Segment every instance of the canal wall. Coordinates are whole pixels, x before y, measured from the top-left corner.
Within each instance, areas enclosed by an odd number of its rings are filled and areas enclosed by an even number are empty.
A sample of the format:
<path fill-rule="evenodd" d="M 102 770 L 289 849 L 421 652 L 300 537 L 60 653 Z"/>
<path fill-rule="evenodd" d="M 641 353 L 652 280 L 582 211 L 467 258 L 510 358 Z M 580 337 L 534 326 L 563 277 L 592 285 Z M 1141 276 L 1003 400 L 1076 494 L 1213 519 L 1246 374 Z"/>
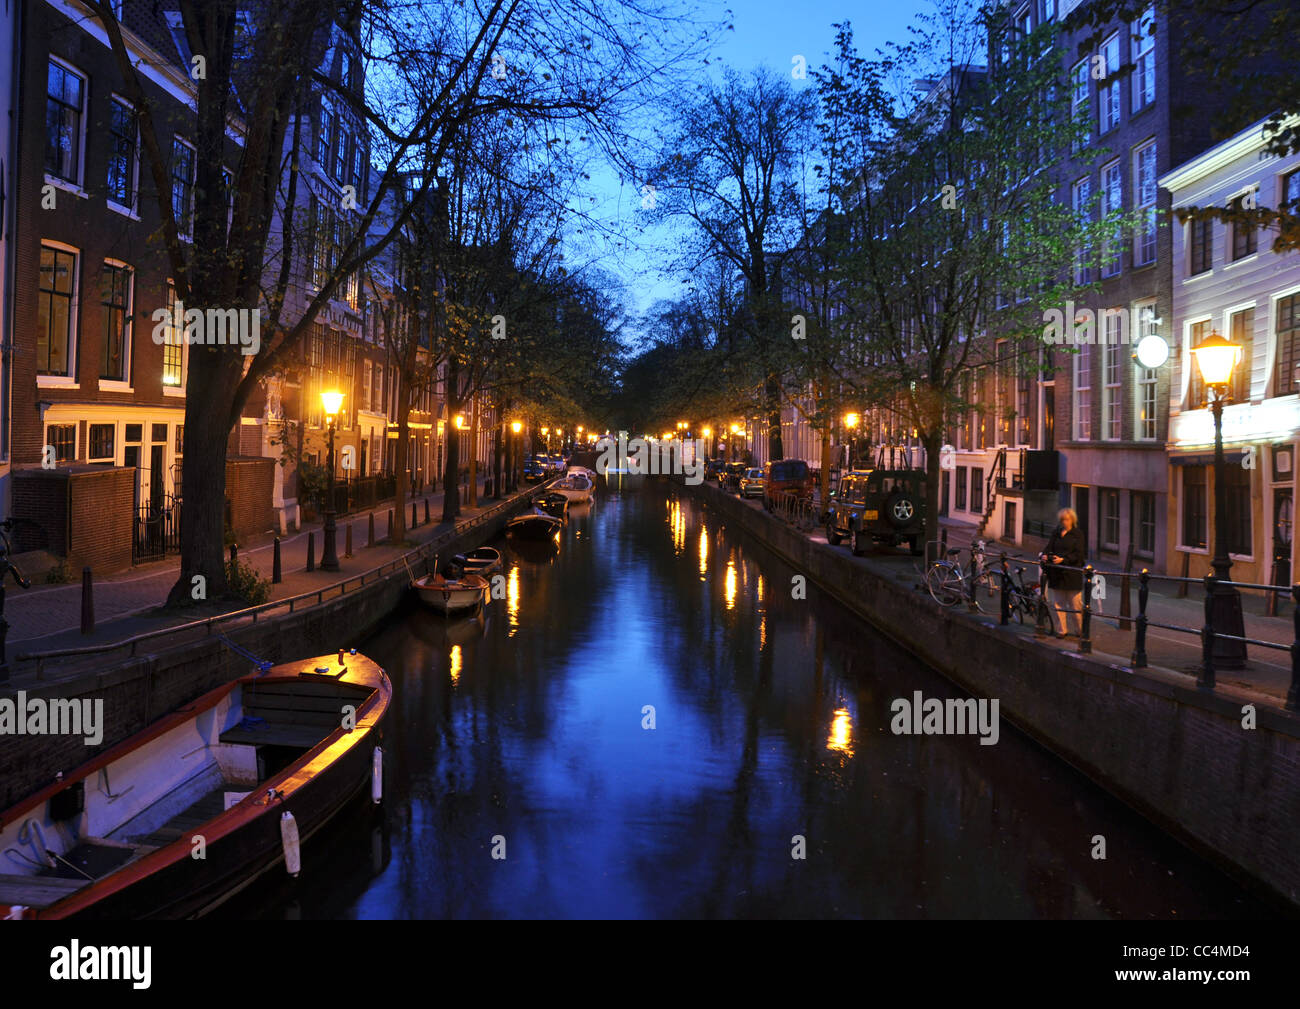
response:
<path fill-rule="evenodd" d="M 103 702 L 103 739 L 97 746 L 88 746 L 81 735 L 0 735 L 0 811 L 51 782 L 59 772 L 70 771 L 103 750 L 135 734 L 159 718 L 216 687 L 254 671 L 250 661 L 201 628 L 177 633 L 192 638 L 179 643 L 167 635 L 137 645 L 134 657 L 121 654 L 121 646 L 107 646 L 93 669 L 66 670 L 52 664 L 39 680 L 21 679 L 0 686 L 0 698 L 14 698 L 21 689 L 27 697 L 82 699 Z M 252 655 L 277 663 L 353 647 L 383 622 L 402 601 L 410 584 L 406 569 L 399 561 L 390 572 L 376 574 L 357 587 L 331 597 L 329 587 L 321 601 L 288 613 L 271 612 L 219 632 Z M 407 555 L 418 574 L 426 556 L 435 552 L 445 556 L 482 545 L 500 532 L 508 518 L 524 504 L 531 491 L 497 513 L 449 530 Z"/>
<path fill-rule="evenodd" d="M 854 560 L 848 551 L 811 540 L 779 519 L 709 485 L 678 485 L 714 512 L 768 546 L 824 590 L 938 672 L 974 695 L 998 699 L 1001 713 L 1017 727 L 1174 836 L 1248 885 L 1300 908 L 1300 719 L 1268 698 L 1222 685 L 1214 693 L 1197 690 L 1194 678 L 1163 669 L 1132 670 L 1120 657 L 1077 654 L 1000 628 L 994 618 L 976 619 L 938 604 L 906 583 Z M 1256 728 L 1243 728 L 1243 706 L 1255 705 Z"/>

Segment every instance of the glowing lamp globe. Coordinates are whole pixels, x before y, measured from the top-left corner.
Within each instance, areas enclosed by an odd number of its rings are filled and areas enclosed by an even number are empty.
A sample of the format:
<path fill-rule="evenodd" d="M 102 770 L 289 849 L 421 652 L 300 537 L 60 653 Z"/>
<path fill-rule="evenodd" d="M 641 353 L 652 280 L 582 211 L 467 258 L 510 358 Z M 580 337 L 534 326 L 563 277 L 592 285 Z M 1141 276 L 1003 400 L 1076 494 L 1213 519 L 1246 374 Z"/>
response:
<path fill-rule="evenodd" d="M 1204 381 L 1208 386 L 1225 386 L 1230 380 L 1233 369 L 1240 359 L 1242 350 L 1241 346 L 1225 339 L 1216 332 L 1192 350 Z"/>
<path fill-rule="evenodd" d="M 322 391 L 320 395 L 324 412 L 331 418 L 337 415 L 340 411 L 342 403 L 344 397 L 344 393 L 337 391 Z"/>
<path fill-rule="evenodd" d="M 1150 334 L 1140 339 L 1136 348 L 1136 356 L 1140 365 L 1149 369 L 1159 368 L 1169 359 L 1169 346 L 1163 338 L 1157 335 Z"/>

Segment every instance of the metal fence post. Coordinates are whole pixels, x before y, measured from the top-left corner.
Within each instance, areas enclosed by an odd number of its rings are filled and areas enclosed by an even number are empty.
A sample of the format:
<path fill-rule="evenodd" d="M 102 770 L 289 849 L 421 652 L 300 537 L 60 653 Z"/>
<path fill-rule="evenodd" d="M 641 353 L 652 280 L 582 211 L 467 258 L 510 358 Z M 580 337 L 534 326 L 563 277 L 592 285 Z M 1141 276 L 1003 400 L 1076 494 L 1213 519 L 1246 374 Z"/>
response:
<path fill-rule="evenodd" d="M 90 567 L 86 565 L 83 569 L 81 609 L 81 634 L 86 635 L 94 634 L 95 624 L 93 594 L 93 575 Z"/>
<path fill-rule="evenodd" d="M 375 534 L 374 515 L 372 510 L 368 517 L 368 547 L 373 547 L 375 543 Z"/>
<path fill-rule="evenodd" d="M 315 570 L 314 543 L 314 531 L 309 531 L 307 545 L 307 558 L 306 569 L 309 573 Z"/>
<path fill-rule="evenodd" d="M 1080 653 L 1089 654 L 1093 648 L 1090 639 L 1091 623 L 1091 602 L 1094 568 L 1090 564 L 1085 567 L 1084 576 L 1084 587 L 1081 618 L 1081 638 L 1079 648 Z"/>
<path fill-rule="evenodd" d="M 1138 596 L 1139 611 L 1136 621 L 1136 636 L 1135 647 L 1132 657 L 1132 661 L 1134 669 L 1147 667 L 1146 638 L 1148 622 L 1146 610 L 1149 594 L 1149 570 L 1144 567 L 1140 574 L 1140 580 Z"/>
<path fill-rule="evenodd" d="M 273 544 L 273 567 L 272 580 L 273 584 L 278 584 L 282 582 L 281 543 L 280 536 L 275 536 Z"/>
<path fill-rule="evenodd" d="M 1294 632 L 1294 639 L 1290 649 L 1292 668 L 1292 676 L 1285 707 L 1289 710 L 1295 711 L 1300 710 L 1300 583 L 1295 583 L 1291 589 L 1292 598 L 1296 605 L 1293 612 Z"/>
<path fill-rule="evenodd" d="M 349 521 L 346 526 L 345 547 L 345 557 L 350 559 L 353 555 L 353 523 Z"/>
<path fill-rule="evenodd" d="M 1204 603 L 1204 623 L 1202 636 L 1203 648 L 1203 656 L 1202 671 L 1197 683 L 1199 689 L 1213 690 L 1215 686 L 1215 671 L 1213 657 L 1215 630 L 1213 624 L 1213 601 L 1216 579 L 1215 574 L 1211 572 L 1205 576 L 1204 581 L 1206 592 Z"/>

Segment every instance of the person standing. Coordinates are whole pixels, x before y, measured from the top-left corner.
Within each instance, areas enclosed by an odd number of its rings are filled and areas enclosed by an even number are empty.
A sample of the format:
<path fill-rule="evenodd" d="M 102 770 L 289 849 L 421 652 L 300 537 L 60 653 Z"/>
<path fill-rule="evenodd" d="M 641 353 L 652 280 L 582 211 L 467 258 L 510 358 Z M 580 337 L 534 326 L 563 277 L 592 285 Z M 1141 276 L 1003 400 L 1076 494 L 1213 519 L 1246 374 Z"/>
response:
<path fill-rule="evenodd" d="M 1049 600 L 1052 607 L 1055 637 L 1065 638 L 1073 625 L 1075 634 L 1082 634 L 1082 605 L 1083 573 L 1079 570 L 1085 563 L 1086 549 L 1076 512 L 1069 507 L 1058 512 L 1058 525 L 1047 545 L 1043 557 L 1047 565 L 1046 574 Z"/>

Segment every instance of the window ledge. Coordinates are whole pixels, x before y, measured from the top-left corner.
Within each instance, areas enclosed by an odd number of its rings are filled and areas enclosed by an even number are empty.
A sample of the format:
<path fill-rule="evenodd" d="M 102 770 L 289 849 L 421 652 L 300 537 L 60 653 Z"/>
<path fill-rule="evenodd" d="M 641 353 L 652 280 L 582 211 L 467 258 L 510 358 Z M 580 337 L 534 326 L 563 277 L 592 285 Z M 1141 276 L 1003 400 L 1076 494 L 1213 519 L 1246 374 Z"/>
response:
<path fill-rule="evenodd" d="M 109 392 L 132 393 L 135 391 L 131 383 L 124 381 L 105 379 L 100 379 L 98 383 L 98 387 L 100 391 Z"/>
<path fill-rule="evenodd" d="M 82 199 L 89 199 L 89 194 L 79 185 L 45 173 L 44 178 L 45 183 L 63 191 L 70 193 Z"/>
<path fill-rule="evenodd" d="M 37 388 L 63 388 L 67 389 L 78 390 L 80 386 L 76 379 L 69 376 L 47 375 L 37 375 Z"/>
<path fill-rule="evenodd" d="M 1199 548 L 1179 545 L 1175 548 L 1179 552 L 1188 554 L 1208 557 L 1210 554 L 1208 548 Z"/>
<path fill-rule="evenodd" d="M 1199 273 L 1187 276 L 1182 279 L 1181 284 L 1187 284 L 1214 276 L 1215 267 L 1212 267 Z"/>
<path fill-rule="evenodd" d="M 170 386 L 163 386 L 163 396 L 182 398 L 186 397 L 184 389 Z"/>
<path fill-rule="evenodd" d="M 141 217 L 131 209 L 120 205 L 111 200 L 107 200 L 106 203 L 109 210 L 136 222 L 141 222 Z"/>
<path fill-rule="evenodd" d="M 1259 254 L 1257 250 L 1256 252 L 1244 257 L 1226 263 L 1224 269 L 1228 270 L 1254 262 L 1259 258 Z"/>

